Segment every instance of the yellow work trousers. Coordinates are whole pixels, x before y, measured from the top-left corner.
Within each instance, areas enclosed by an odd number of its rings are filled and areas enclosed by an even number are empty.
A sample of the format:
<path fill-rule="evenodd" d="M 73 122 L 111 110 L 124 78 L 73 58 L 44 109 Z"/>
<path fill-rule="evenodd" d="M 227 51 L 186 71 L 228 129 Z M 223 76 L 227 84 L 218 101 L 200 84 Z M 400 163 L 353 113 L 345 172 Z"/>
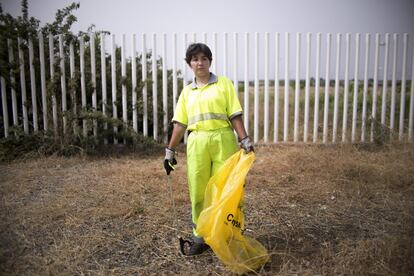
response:
<path fill-rule="evenodd" d="M 187 172 L 192 211 L 192 219 L 194 226 L 194 235 L 198 236 L 195 230 L 198 218 L 203 208 L 205 190 L 210 177 L 215 174 L 228 158 L 235 153 L 238 149 L 236 138 L 232 129 L 229 127 L 208 131 L 192 131 L 188 137 L 187 146 Z"/>

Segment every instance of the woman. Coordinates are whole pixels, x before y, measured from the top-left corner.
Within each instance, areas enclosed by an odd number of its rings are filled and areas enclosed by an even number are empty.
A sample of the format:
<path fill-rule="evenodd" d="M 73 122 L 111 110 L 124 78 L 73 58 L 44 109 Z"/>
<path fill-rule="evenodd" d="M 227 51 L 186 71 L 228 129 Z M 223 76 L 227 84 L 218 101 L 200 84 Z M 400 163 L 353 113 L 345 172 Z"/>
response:
<path fill-rule="evenodd" d="M 168 176 L 177 162 L 175 158 L 175 148 L 181 140 L 187 128 L 190 132 L 187 143 L 187 172 L 192 210 L 193 232 L 193 242 L 187 255 L 197 255 L 209 248 L 195 231 L 198 218 L 202 210 L 206 186 L 211 176 L 215 174 L 228 158 L 238 150 L 236 138 L 233 129 L 237 132 L 241 147 L 247 152 L 255 150 L 245 130 L 242 118 L 242 109 L 232 83 L 228 78 L 215 75 L 209 71 L 212 60 L 212 53 L 207 45 L 200 43 L 195 43 L 188 46 L 185 60 L 194 73 L 194 82 L 184 87 L 180 95 L 172 121 L 174 125 L 172 134 L 165 155 L 164 166 Z"/>

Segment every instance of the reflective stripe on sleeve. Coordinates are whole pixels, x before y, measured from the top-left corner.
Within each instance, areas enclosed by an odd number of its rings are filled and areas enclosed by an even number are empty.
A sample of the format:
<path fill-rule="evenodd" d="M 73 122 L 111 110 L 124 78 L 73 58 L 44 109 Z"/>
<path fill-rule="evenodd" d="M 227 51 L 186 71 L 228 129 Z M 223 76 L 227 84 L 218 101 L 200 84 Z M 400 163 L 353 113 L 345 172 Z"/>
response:
<path fill-rule="evenodd" d="M 229 118 L 231 120 L 236 117 L 244 114 L 240 111 L 241 112 L 237 112 L 231 115 Z"/>
<path fill-rule="evenodd" d="M 175 123 L 182 126 L 182 127 L 187 128 L 187 125 L 184 124 L 178 121 L 174 120 L 172 120 L 172 123 Z"/>

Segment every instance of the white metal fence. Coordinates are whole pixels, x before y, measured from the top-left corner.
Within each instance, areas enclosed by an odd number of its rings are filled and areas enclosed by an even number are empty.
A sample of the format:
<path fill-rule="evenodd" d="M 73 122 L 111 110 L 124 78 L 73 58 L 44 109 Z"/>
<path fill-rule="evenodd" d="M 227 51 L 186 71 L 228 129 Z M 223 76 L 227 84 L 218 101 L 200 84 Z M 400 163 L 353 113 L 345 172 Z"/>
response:
<path fill-rule="evenodd" d="M 373 141 L 379 125 L 389 130 L 390 138 L 412 142 L 414 93 L 412 81 L 414 77 L 413 36 L 406 34 L 336 34 L 333 44 L 333 34 L 296 33 L 294 37 L 289 33 L 257 33 L 231 34 L 225 33 L 175 34 L 144 34 L 118 37 L 121 47 L 121 76 L 116 75 L 116 35 L 100 35 L 101 48 L 97 50 L 93 38 L 86 46 L 83 38 L 79 38 L 79 65 L 82 109 L 89 106 L 94 110 L 101 110 L 104 116 L 116 118 L 121 115 L 122 121 L 144 135 L 166 142 L 169 123 L 179 94 L 177 81 L 179 76 L 183 77 L 183 85 L 187 84 L 192 77 L 183 59 L 186 47 L 190 42 L 197 41 L 205 42 L 211 47 L 213 54 L 212 72 L 231 77 L 244 109 L 244 122 L 255 142 L 273 143 L 284 142 L 360 142 Z M 38 44 L 34 46 L 31 39 L 27 40 L 30 72 L 30 96 L 27 92 L 25 64 L 26 51 L 19 46 L 17 60 L 20 66 L 19 75 L 10 70 L 10 85 L 6 86 L 5 78 L 1 77 L 2 109 L 4 136 L 8 138 L 10 125 L 22 126 L 25 133 L 37 133 L 42 126 L 46 132 L 50 125 L 57 131 L 58 125 L 62 125 L 64 135 L 69 131 L 76 132 L 78 128 L 67 126 L 67 111 L 77 112 L 76 101 L 68 107 L 67 80 L 74 79 L 76 68 L 74 43 L 69 43 L 70 55 L 65 57 L 63 37 L 39 34 L 37 38 Z M 57 58 L 60 62 L 60 94 L 61 103 L 57 103 L 56 97 L 48 92 L 47 84 L 55 74 L 53 64 Z M 95 51 L 99 51 L 101 58 L 101 72 L 106 72 L 106 55 L 111 54 L 111 73 L 109 81 L 106 74 L 101 75 L 101 90 L 97 91 Z M 117 86 L 126 75 L 126 60 L 131 60 L 132 80 L 132 90 L 127 92 L 126 84 L 122 84 L 122 104 L 117 104 Z M 144 84 L 148 78 L 148 69 L 152 68 L 152 103 L 148 102 L 148 87 L 146 83 L 137 94 L 136 66 L 141 67 Z M 162 91 L 158 91 L 157 74 L 157 51 L 161 45 L 162 77 Z M 152 53 L 151 65 L 144 62 L 137 64 L 137 55 L 145 56 Z M 163 114 L 157 114 L 157 94 L 162 93 Z M 148 133 L 148 110 L 152 107 L 153 134 Z M 12 41 L 8 39 L 9 62 L 15 62 Z M 85 80 L 92 82 L 92 97 L 87 99 Z M 168 87 L 167 69 L 172 69 L 172 87 Z M 90 66 L 91 80 L 85 79 L 85 66 Z M 85 119 L 82 124 L 83 136 L 88 135 L 87 124 Z M 162 134 L 158 133 L 158 116 L 162 116 Z M 90 64 L 85 64 L 85 49 L 89 49 Z M 96 136 L 100 130 L 94 121 L 92 134 Z M 137 100 L 142 102 L 142 111 L 136 111 Z M 57 40 L 59 44 L 59 51 L 55 53 L 53 43 Z M 34 64 L 33 60 L 35 53 L 40 59 L 39 65 Z M 173 110 L 168 110 L 168 99 L 173 101 Z M 106 110 L 107 104 L 112 104 L 112 115 Z M 70 65 L 69 77 L 65 71 L 67 61 Z M 128 117 L 128 106 L 132 107 L 132 117 Z M 40 81 L 41 91 L 36 91 L 36 83 Z M 142 125 L 138 125 L 138 116 L 142 116 Z M 41 108 L 37 107 L 39 97 L 41 97 Z M 39 69 L 34 66 L 40 66 L 40 76 L 35 74 Z M 49 101 L 52 107 L 49 115 L 48 106 Z M 44 52 L 48 42 L 49 53 Z M 47 65 L 45 54 L 50 58 Z M 15 82 L 20 79 L 20 86 Z M 107 94 L 110 90 L 111 99 Z M 119 130 L 114 126 L 115 133 Z"/>

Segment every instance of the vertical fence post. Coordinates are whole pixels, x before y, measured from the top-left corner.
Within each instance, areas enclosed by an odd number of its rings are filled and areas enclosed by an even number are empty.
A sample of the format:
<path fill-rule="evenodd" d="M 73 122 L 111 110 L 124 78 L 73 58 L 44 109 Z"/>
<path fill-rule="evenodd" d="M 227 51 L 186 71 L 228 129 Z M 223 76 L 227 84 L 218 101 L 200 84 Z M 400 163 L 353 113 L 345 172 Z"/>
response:
<path fill-rule="evenodd" d="M 167 72 L 167 68 L 166 61 L 167 57 L 166 50 L 167 47 L 166 42 L 166 36 L 165 32 L 162 36 L 162 83 L 163 105 L 163 140 L 165 144 L 168 143 L 168 91 Z"/>
<path fill-rule="evenodd" d="M 366 34 L 366 38 L 365 43 L 366 44 L 365 49 L 365 57 L 364 76 L 364 80 L 363 97 L 362 114 L 361 141 L 365 143 L 366 123 L 367 119 L 366 116 L 368 89 L 368 74 L 370 47 L 370 34 Z"/>
<path fill-rule="evenodd" d="M 127 92 L 125 80 L 126 78 L 126 58 L 125 54 L 126 50 L 126 38 L 125 34 L 122 34 L 121 39 L 121 87 L 122 107 L 122 113 L 123 129 L 126 129 L 127 127 L 128 120 L 127 115 Z M 124 137 L 123 142 L 123 144 L 126 144 L 126 140 Z"/>
<path fill-rule="evenodd" d="M 326 67 L 325 78 L 325 88 L 324 97 L 325 95 L 324 102 L 324 114 L 323 133 L 323 143 L 327 143 L 328 127 L 329 107 L 329 98 L 330 78 L 330 62 L 331 42 L 331 33 L 327 33 L 327 40 L 326 61 Z"/>
<path fill-rule="evenodd" d="M 317 33 L 316 57 L 316 64 L 315 79 L 315 83 L 314 110 L 314 118 L 313 139 L 313 143 L 316 143 L 318 139 L 318 135 L 319 119 L 318 121 L 319 115 L 319 94 L 320 74 L 320 62 L 321 44 L 320 46 L 321 40 L 321 33 Z"/>
<path fill-rule="evenodd" d="M 183 61 L 183 86 L 184 88 L 187 84 L 187 66 L 188 66 L 185 59 Z M 187 47 L 187 33 L 183 33 L 183 55 L 185 58 L 185 55 Z M 214 60 L 213 58 L 213 63 L 215 63 Z M 216 71 L 213 72 L 217 73 Z"/>
<path fill-rule="evenodd" d="M 288 137 L 289 115 L 289 63 L 289 34 L 287 31 L 285 34 L 285 70 L 284 91 L 284 126 L 283 141 L 287 143 Z"/>
<path fill-rule="evenodd" d="M 345 73 L 344 88 L 344 93 L 343 114 L 342 135 L 342 143 L 346 142 L 347 137 L 347 131 L 348 111 L 349 91 L 349 72 L 350 52 L 350 41 L 351 43 L 350 35 L 348 32 L 346 35 L 346 45 L 345 66 L 345 70 L 344 75 Z"/>
<path fill-rule="evenodd" d="M 132 122 L 133 128 L 136 133 L 138 132 L 137 111 L 137 90 L 136 92 L 137 84 L 137 68 L 136 57 L 137 59 L 136 50 L 136 35 L 132 33 L 131 38 L 131 71 L 132 77 L 131 75 L 132 81 Z"/>
<path fill-rule="evenodd" d="M 101 73 L 102 93 L 102 113 L 104 118 L 106 118 L 107 96 L 107 92 L 106 71 L 106 64 L 105 43 L 105 35 L 106 34 L 102 33 L 100 38 L 101 44 Z M 104 144 L 108 144 L 108 139 L 104 137 Z M 103 127 L 104 127 L 105 132 L 107 129 L 107 123 L 105 122 Z"/>
<path fill-rule="evenodd" d="M 96 69 L 95 48 L 95 33 L 91 33 L 89 34 L 90 38 L 90 45 L 91 65 L 91 73 L 92 81 L 91 79 L 92 85 L 92 107 L 94 112 L 98 111 L 97 110 L 97 101 L 96 80 Z M 97 123 L 97 119 L 93 119 L 93 131 L 94 137 L 97 137 L 98 126 Z"/>
<path fill-rule="evenodd" d="M 259 34 L 257 31 L 255 34 L 255 49 L 254 47 L 255 55 L 254 76 L 255 77 L 254 84 L 254 143 L 257 143 L 259 139 Z"/>
<path fill-rule="evenodd" d="M 351 139 L 351 143 L 355 142 L 356 129 L 357 121 L 358 104 L 359 86 L 359 82 L 358 78 L 359 72 L 359 60 L 360 40 L 360 35 L 358 32 L 356 35 L 356 39 L 355 44 L 356 42 L 355 51 L 355 58 L 354 79 L 354 84 L 353 105 L 352 126 Z"/>
<path fill-rule="evenodd" d="M 402 141 L 403 137 L 404 126 L 405 108 L 406 78 L 406 62 L 407 56 L 408 38 L 408 34 L 404 32 L 403 37 L 403 55 L 402 70 L 401 85 L 400 106 L 400 110 L 399 131 L 399 141 Z"/>
<path fill-rule="evenodd" d="M 116 81 L 117 83 L 116 76 L 116 51 L 115 34 L 112 34 L 111 39 L 112 48 L 111 59 L 111 74 L 112 94 L 112 99 L 113 117 L 114 119 L 118 119 L 117 110 L 117 92 Z M 118 144 L 118 140 L 116 137 L 118 132 L 118 128 L 115 124 L 113 128 L 114 134 L 114 144 Z"/>
<path fill-rule="evenodd" d="M 249 33 L 245 32 L 244 47 L 244 107 L 243 105 L 244 113 L 244 124 L 247 132 L 248 130 L 249 132 L 249 50 Z"/>
<path fill-rule="evenodd" d="M 235 91 L 237 95 L 237 97 L 239 97 L 238 80 L 238 33 L 234 32 L 233 35 L 233 82 Z"/>
<path fill-rule="evenodd" d="M 332 142 L 336 144 L 337 132 L 338 117 L 339 87 L 339 81 L 340 83 L 339 76 L 340 67 L 341 47 L 341 35 L 339 32 L 337 35 L 336 62 L 335 75 L 335 79 L 334 106 L 333 119 L 333 123 Z"/>
<path fill-rule="evenodd" d="M 16 126 L 18 125 L 18 117 L 17 100 L 15 86 L 15 77 L 13 69 L 11 67 L 10 72 L 11 94 L 12 102 L 13 121 L 13 125 Z M 12 64 L 14 63 L 14 54 L 12 45 L 12 41 L 13 40 L 9 39 L 7 41 L 8 45 L 8 49 L 9 63 Z"/>
<path fill-rule="evenodd" d="M 185 59 L 183 61 L 183 89 L 187 84 L 187 66 L 188 66 Z M 186 52 L 187 46 L 187 33 L 183 33 L 183 55 L 184 57 Z M 188 136 L 188 131 L 186 131 L 184 135 L 184 143 L 186 144 Z M 213 57 L 215 57 L 215 51 L 213 48 Z M 215 59 L 213 59 L 213 64 L 215 64 Z M 216 69 L 214 72 L 217 74 Z"/>
<path fill-rule="evenodd" d="M 63 44 L 63 36 L 61 33 L 59 36 L 59 51 L 60 63 L 61 83 L 61 90 L 62 104 L 63 130 L 63 134 L 66 134 L 67 120 L 66 110 L 67 110 L 66 88 L 65 65 L 65 58 Z"/>
<path fill-rule="evenodd" d="M 277 31 L 275 34 L 275 66 L 274 93 L 274 133 L 273 140 L 276 144 L 279 140 L 279 97 L 280 99 L 279 90 L 279 85 L 280 87 L 279 78 L 279 34 Z"/>
<path fill-rule="evenodd" d="M 29 62 L 30 78 L 31 88 L 32 108 L 33 124 L 34 132 L 37 133 L 38 131 L 38 117 L 37 104 L 36 81 L 34 63 L 34 56 L 33 43 L 31 38 L 29 38 Z"/>
<path fill-rule="evenodd" d="M 27 106 L 26 85 L 25 73 L 24 56 L 23 51 L 21 46 L 22 42 L 22 41 L 19 37 L 18 40 L 18 47 L 19 59 L 20 75 L 20 79 L 22 98 L 22 103 L 23 119 L 23 123 L 24 133 L 27 134 L 29 133 L 28 115 Z"/>
<path fill-rule="evenodd" d="M 387 97 L 388 75 L 388 69 L 389 49 L 389 42 L 390 34 L 386 32 L 385 37 L 385 52 L 384 56 L 383 75 L 382 99 L 381 97 L 382 102 L 381 119 L 381 124 L 385 126 L 386 112 Z"/>
<path fill-rule="evenodd" d="M 148 87 L 147 82 L 147 58 L 146 39 L 146 35 L 144 32 L 142 35 L 142 78 L 143 86 L 142 90 L 143 110 L 143 133 L 144 137 L 148 137 L 148 98 L 147 91 Z"/>
<path fill-rule="evenodd" d="M 48 112 L 46 84 L 45 75 L 45 63 L 44 46 L 44 42 L 43 33 L 42 32 L 38 32 L 39 48 L 40 68 L 41 85 L 42 103 L 43 124 L 43 127 L 44 131 L 48 131 L 48 116 L 47 112 Z"/>
<path fill-rule="evenodd" d="M 122 103 L 122 113 L 123 125 L 123 129 L 126 129 L 127 127 L 128 120 L 127 115 L 127 90 L 125 81 L 126 77 L 126 35 L 122 33 L 121 42 L 121 79 L 122 77 L 121 83 Z M 126 144 L 126 139 L 124 138 L 122 143 Z"/>
<path fill-rule="evenodd" d="M 204 32 L 202 34 L 202 42 L 205 44 L 207 44 L 207 34 L 208 33 Z"/>
<path fill-rule="evenodd" d="M 49 50 L 50 70 L 50 75 L 51 81 L 53 84 L 55 75 L 54 60 L 54 46 L 53 35 L 49 33 Z M 57 104 L 55 92 L 55 91 L 54 87 L 51 92 L 52 96 L 51 95 L 52 103 L 52 110 L 53 124 L 54 134 L 57 135 Z"/>
<path fill-rule="evenodd" d="M 225 32 L 223 34 L 223 75 L 226 76 L 227 76 L 228 58 L 228 34 L 229 33 Z"/>
<path fill-rule="evenodd" d="M 306 69 L 305 76 L 305 97 L 304 118 L 304 136 L 303 140 L 306 144 L 308 140 L 308 135 L 309 115 L 309 103 L 310 83 L 310 66 L 311 46 L 311 33 L 307 33 L 307 37 L 306 42 L 307 45 L 306 50 L 306 66 L 305 71 Z"/>
<path fill-rule="evenodd" d="M 409 118 L 408 137 L 408 141 L 411 142 L 412 142 L 413 138 L 412 139 L 413 135 L 414 111 L 414 50 L 412 56 L 412 66 L 411 71 L 412 69 L 411 82 L 410 101 L 409 114 Z"/>
<path fill-rule="evenodd" d="M 72 101 L 72 107 L 74 119 L 73 122 L 73 131 L 75 135 L 78 135 L 78 130 L 76 117 L 77 115 L 76 91 L 72 85 L 70 85 L 70 89 L 69 93 L 71 93 Z M 72 41 L 69 46 L 70 48 L 70 62 L 69 60 L 70 66 L 70 74 L 71 82 L 73 82 L 75 77 L 75 63 L 74 56 L 75 58 L 74 50 L 74 46 Z"/>
<path fill-rule="evenodd" d="M 391 93 L 390 114 L 390 134 L 392 138 L 394 130 L 395 122 L 395 115 L 396 95 L 396 75 L 397 59 L 398 45 L 398 41 L 399 37 L 397 33 L 393 33 L 393 55 L 392 76 L 392 82 Z"/>
<path fill-rule="evenodd" d="M 269 129 L 269 34 L 267 31 L 265 34 L 265 57 L 264 61 L 265 65 L 264 80 L 264 143 L 268 143 Z"/>
<path fill-rule="evenodd" d="M 213 48 L 212 46 L 213 56 L 213 62 L 212 66 L 213 68 L 213 72 L 217 75 L 218 75 L 217 66 L 217 34 L 215 31 L 212 36 L 212 40 Z"/>
<path fill-rule="evenodd" d="M 4 137 L 7 138 L 9 134 L 9 127 L 8 108 L 7 98 L 6 89 L 6 85 L 5 81 L 3 77 L 0 77 L 1 89 L 2 106 L 3 112 L 3 117 L 4 133 Z"/>
<path fill-rule="evenodd" d="M 375 125 L 374 123 L 376 120 L 377 101 L 378 79 L 378 74 L 379 54 L 380 34 L 377 33 L 375 37 L 375 41 L 374 72 L 374 79 L 372 93 L 372 105 L 371 126 L 371 134 L 370 141 L 373 142 L 374 140 L 374 129 Z"/>
<path fill-rule="evenodd" d="M 158 94 L 157 89 L 158 84 L 157 77 L 157 69 L 156 48 L 156 35 L 157 34 L 153 33 L 152 38 L 152 86 L 153 106 L 153 139 L 156 140 L 158 139 L 158 118 L 157 105 L 158 107 L 157 94 Z"/>
<path fill-rule="evenodd" d="M 81 100 L 82 112 L 86 112 L 86 105 L 87 101 L 86 96 L 85 73 L 85 66 L 84 55 L 85 49 L 84 42 L 84 38 L 82 35 L 79 39 L 80 43 L 80 64 L 81 84 Z M 86 119 L 82 119 L 83 131 L 83 136 L 86 137 L 88 132 Z"/>
<path fill-rule="evenodd" d="M 173 32 L 172 43 L 172 82 L 173 90 L 172 88 L 173 96 L 173 114 L 174 114 L 176 107 L 178 87 L 177 84 L 177 34 Z"/>
<path fill-rule="evenodd" d="M 300 62 L 301 55 L 300 57 L 301 49 L 301 33 L 297 33 L 296 36 L 296 62 L 295 75 L 296 73 L 295 80 L 295 93 L 294 114 L 294 143 L 298 142 L 299 119 L 300 99 L 300 68 L 301 60 Z"/>

